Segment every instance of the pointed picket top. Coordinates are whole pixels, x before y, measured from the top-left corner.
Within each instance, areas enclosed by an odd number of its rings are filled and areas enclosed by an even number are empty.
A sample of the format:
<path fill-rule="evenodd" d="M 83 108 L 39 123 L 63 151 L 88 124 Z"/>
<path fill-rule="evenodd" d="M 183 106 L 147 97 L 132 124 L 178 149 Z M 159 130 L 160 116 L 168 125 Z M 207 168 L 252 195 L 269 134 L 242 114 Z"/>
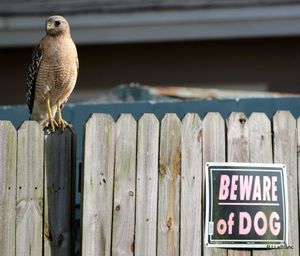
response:
<path fill-rule="evenodd" d="M 234 112 L 232 113 L 231 113 L 228 119 L 228 132 L 227 136 L 228 140 L 227 150 L 228 154 L 227 156 L 228 162 L 248 162 L 249 160 L 249 155 L 250 151 L 249 144 L 249 124 L 248 119 L 244 113 L 238 112 Z"/>
<path fill-rule="evenodd" d="M 250 162 L 261 163 L 273 163 L 272 140 L 271 122 L 268 118 L 265 113 L 252 113 L 249 119 L 250 146 Z"/>

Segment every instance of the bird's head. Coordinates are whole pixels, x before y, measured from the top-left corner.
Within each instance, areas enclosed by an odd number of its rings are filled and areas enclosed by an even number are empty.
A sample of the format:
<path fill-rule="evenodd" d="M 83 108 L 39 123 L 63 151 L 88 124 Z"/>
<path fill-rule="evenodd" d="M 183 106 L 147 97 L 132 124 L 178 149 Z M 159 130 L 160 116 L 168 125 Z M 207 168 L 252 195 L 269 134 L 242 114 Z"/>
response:
<path fill-rule="evenodd" d="M 65 18 L 61 16 L 50 16 L 46 21 L 46 33 L 52 36 L 62 35 L 65 34 L 69 34 L 70 32 L 69 24 Z"/>

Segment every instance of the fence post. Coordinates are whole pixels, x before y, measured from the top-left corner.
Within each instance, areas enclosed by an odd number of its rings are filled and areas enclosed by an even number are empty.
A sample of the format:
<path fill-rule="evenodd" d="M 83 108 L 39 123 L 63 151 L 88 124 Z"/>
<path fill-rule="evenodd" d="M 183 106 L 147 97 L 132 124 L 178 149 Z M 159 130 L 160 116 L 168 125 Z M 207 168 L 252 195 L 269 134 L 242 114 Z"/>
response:
<path fill-rule="evenodd" d="M 22 124 L 18 131 L 18 149 L 17 172 L 17 201 L 16 210 L 17 214 L 16 219 L 16 256 L 29 256 L 42 255 L 43 247 L 43 199 L 44 177 L 43 173 L 44 161 L 44 133 L 38 123 L 31 121 L 27 121 Z"/>
<path fill-rule="evenodd" d="M 4 255 L 15 256 L 15 217 L 16 213 L 15 209 L 16 199 L 16 172 L 17 150 L 17 133 L 15 129 L 9 121 L 0 121 L 0 189 L 0 255 Z"/>
<path fill-rule="evenodd" d="M 75 133 L 69 128 L 62 133 L 59 129 L 54 133 L 45 136 L 45 151 L 44 196 L 44 250 L 44 256 L 65 256 L 72 255 L 72 231 L 74 206 L 74 191 L 75 157 L 76 152 L 75 141 Z"/>

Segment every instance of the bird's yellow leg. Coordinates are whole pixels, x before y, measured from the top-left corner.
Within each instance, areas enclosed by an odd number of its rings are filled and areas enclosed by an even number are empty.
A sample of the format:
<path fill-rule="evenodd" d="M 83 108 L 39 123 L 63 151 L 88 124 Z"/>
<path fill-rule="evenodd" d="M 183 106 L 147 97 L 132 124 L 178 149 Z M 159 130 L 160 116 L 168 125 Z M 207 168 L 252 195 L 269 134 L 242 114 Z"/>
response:
<path fill-rule="evenodd" d="M 65 121 L 62 117 L 60 105 L 61 104 L 57 103 L 57 111 L 58 117 L 57 122 L 60 127 L 61 127 L 61 128 L 63 132 L 65 128 L 69 126 L 68 122 Z"/>
<path fill-rule="evenodd" d="M 53 116 L 52 111 L 50 105 L 50 97 L 48 97 L 47 100 L 47 107 L 49 119 L 48 123 L 46 125 L 48 128 L 50 123 L 52 131 L 53 132 L 55 132 L 55 127 L 58 127 L 58 123 L 55 120 Z"/>

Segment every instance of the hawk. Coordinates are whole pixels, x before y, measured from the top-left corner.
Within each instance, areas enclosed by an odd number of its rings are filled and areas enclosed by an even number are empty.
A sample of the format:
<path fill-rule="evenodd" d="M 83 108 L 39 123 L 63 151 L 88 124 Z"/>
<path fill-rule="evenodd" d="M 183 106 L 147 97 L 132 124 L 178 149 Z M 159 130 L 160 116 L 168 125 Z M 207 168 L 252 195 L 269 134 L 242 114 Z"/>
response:
<path fill-rule="evenodd" d="M 26 99 L 30 114 L 30 120 L 36 120 L 43 128 L 48 127 L 54 132 L 59 127 L 63 130 L 69 125 L 62 117 L 61 111 L 64 105 L 67 101 L 75 86 L 78 74 L 79 65 L 77 51 L 76 47 L 71 37 L 69 24 L 65 18 L 61 16 L 51 16 L 46 21 L 46 34 L 41 40 L 37 47 L 33 50 L 32 61 L 27 78 L 27 88 Z M 57 118 L 55 118 L 57 112 Z"/>

